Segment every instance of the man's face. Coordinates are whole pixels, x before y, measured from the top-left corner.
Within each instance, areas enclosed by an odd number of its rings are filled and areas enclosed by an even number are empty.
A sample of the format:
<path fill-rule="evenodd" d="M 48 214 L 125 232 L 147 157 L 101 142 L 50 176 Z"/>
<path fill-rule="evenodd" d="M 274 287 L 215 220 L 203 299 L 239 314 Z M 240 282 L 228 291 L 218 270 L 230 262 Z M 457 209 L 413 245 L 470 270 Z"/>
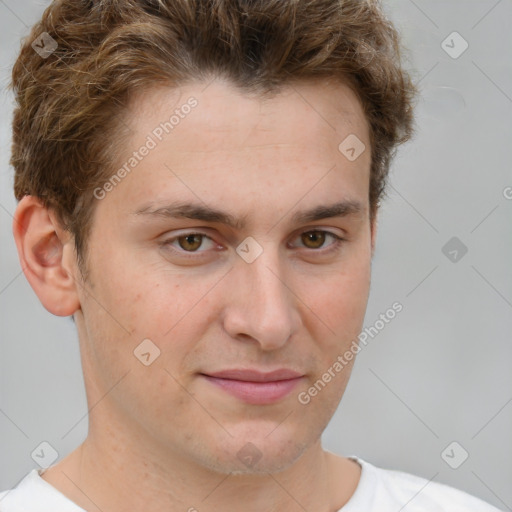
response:
<path fill-rule="evenodd" d="M 225 82 L 216 81 L 209 85 L 195 84 L 177 89 L 152 89 L 135 100 L 126 120 L 131 132 L 115 171 L 138 151 L 138 155 L 96 204 L 87 258 L 88 282 L 78 288 L 82 310 L 75 315 L 79 330 L 86 387 L 90 405 L 98 403 L 90 413 L 90 437 L 109 430 L 118 439 L 134 441 L 130 449 L 157 458 L 178 457 L 218 471 L 270 471 L 286 468 L 318 440 L 343 395 L 354 360 L 334 371 L 333 365 L 353 344 L 361 330 L 369 292 L 372 243 L 368 198 L 370 155 L 368 126 L 355 95 L 343 85 L 305 84 L 285 89 L 271 100 L 244 95 Z M 205 220 L 172 217 L 172 206 L 179 202 L 225 212 L 244 225 L 231 226 L 216 218 Z M 282 369 L 294 371 L 299 377 L 279 383 L 255 383 L 255 376 L 244 372 L 222 379 L 211 375 L 228 370 L 254 370 L 264 373 Z M 358 205 L 360 210 L 316 220 L 299 219 L 294 215 L 339 203 Z M 366 144 L 366 150 L 353 162 L 337 147 L 352 133 Z M 316 394 L 307 392 L 331 368 L 330 379 L 325 376 Z M 172 119 L 173 129 L 161 129 L 176 109 L 182 114 Z M 193 96 L 197 102 L 192 108 L 180 108 Z M 272 381 L 290 376 L 284 374 L 267 377 Z M 153 343 L 161 354 L 148 366 L 155 354 Z"/>

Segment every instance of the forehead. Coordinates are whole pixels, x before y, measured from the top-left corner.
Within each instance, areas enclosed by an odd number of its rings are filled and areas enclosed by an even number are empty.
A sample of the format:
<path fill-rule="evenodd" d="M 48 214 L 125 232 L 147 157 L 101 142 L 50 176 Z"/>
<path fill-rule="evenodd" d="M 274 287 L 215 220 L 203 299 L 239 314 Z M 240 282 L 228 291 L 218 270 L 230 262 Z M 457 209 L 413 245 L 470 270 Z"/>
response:
<path fill-rule="evenodd" d="M 227 80 L 216 79 L 208 83 L 194 83 L 174 88 L 165 87 L 151 88 L 133 96 L 127 112 L 126 121 L 133 134 L 151 133 L 160 123 L 171 120 L 174 114 L 172 133 L 174 138 L 184 131 L 194 131 L 194 140 L 180 140 L 180 150 L 210 150 L 235 149 L 237 140 L 242 145 L 254 147 L 257 141 L 263 145 L 272 145 L 302 142 L 309 146 L 313 138 L 318 136 L 325 140 L 327 132 L 333 138 L 343 140 L 344 136 L 353 133 L 363 140 L 369 141 L 369 127 L 362 107 L 355 93 L 346 84 L 326 80 L 306 81 L 284 86 L 273 95 L 243 92 Z M 193 99 L 197 105 L 190 113 L 187 104 Z M 247 137 L 251 138 L 252 144 L 248 144 Z"/>
<path fill-rule="evenodd" d="M 147 207 L 150 201 L 153 207 L 164 206 L 175 201 L 202 202 L 215 207 L 230 205 L 237 216 L 242 211 L 269 218 L 288 210 L 300 201 L 303 208 L 312 208 L 322 203 L 333 204 L 341 200 L 353 200 L 363 204 L 367 200 L 371 151 L 365 151 L 353 162 L 343 155 L 339 147 L 347 137 L 356 137 L 370 150 L 369 132 L 363 110 L 355 94 L 345 85 L 319 82 L 297 84 L 284 88 L 276 95 L 269 97 L 241 92 L 228 82 L 217 80 L 210 83 L 194 83 L 177 88 L 162 87 L 150 89 L 132 98 L 125 120 L 129 130 L 117 164 L 119 168 L 133 161 L 135 166 L 122 174 L 130 174 L 108 197 L 113 199 L 112 210 L 124 213 Z M 144 150 L 144 157 L 136 160 L 132 155 L 138 149 L 149 144 L 152 148 Z"/>

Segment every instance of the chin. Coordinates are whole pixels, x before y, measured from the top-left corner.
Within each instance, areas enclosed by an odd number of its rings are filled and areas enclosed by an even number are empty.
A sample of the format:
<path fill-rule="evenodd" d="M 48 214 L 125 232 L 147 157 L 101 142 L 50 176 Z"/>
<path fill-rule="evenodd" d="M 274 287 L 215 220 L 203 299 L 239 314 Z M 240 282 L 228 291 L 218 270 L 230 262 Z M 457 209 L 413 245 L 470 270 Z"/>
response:
<path fill-rule="evenodd" d="M 217 446 L 222 446 L 222 450 L 205 456 L 206 448 L 201 459 L 202 465 L 218 473 L 237 475 L 266 475 L 270 473 L 278 473 L 286 470 L 292 466 L 311 445 L 313 441 L 296 442 L 290 438 L 272 439 L 262 436 L 253 440 L 249 437 L 243 437 L 233 438 L 229 441 Z"/>

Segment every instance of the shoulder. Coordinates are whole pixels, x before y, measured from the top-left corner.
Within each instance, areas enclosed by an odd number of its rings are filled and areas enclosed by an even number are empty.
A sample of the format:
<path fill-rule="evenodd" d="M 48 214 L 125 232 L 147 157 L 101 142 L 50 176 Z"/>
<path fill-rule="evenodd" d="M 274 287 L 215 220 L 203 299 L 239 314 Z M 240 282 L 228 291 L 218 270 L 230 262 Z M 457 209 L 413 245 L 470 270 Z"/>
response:
<path fill-rule="evenodd" d="M 0 512 L 54 512 L 58 510 L 60 512 L 86 512 L 76 505 L 47 482 L 41 477 L 38 469 L 32 469 L 14 488 L 0 492 Z"/>
<path fill-rule="evenodd" d="M 361 510 L 361 506 L 366 507 L 366 512 L 375 510 L 381 512 L 403 509 L 409 512 L 500 512 L 497 508 L 465 492 L 447 485 L 407 473 L 401 471 L 379 468 L 357 457 L 351 457 L 358 462 L 362 468 L 360 483 L 351 499 L 339 512 L 353 512 Z"/>

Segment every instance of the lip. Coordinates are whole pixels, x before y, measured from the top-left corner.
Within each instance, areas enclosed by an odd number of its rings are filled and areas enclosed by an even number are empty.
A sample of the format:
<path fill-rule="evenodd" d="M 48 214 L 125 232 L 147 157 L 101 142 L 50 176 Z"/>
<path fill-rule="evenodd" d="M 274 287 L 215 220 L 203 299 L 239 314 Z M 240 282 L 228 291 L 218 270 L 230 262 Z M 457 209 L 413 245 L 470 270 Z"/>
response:
<path fill-rule="evenodd" d="M 220 388 L 224 391 L 241 400 L 249 404 L 260 405 L 275 403 L 287 396 L 299 383 L 304 375 L 295 371 L 283 368 L 268 372 L 262 372 L 258 370 L 248 369 L 231 369 L 208 374 L 201 374 L 207 381 Z"/>

